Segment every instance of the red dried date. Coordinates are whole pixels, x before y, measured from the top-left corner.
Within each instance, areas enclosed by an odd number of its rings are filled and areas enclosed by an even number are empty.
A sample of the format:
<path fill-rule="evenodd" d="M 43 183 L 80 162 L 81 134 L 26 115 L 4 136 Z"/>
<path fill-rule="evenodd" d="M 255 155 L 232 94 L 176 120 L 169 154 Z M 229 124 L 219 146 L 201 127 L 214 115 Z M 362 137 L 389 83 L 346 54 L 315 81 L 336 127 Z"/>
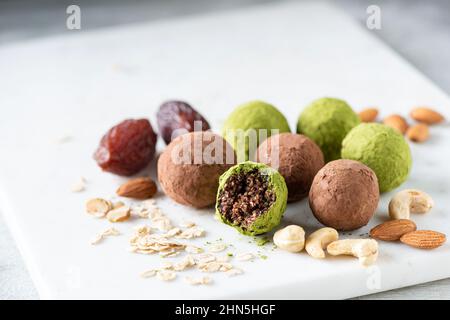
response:
<path fill-rule="evenodd" d="M 154 157 L 157 138 L 150 123 L 147 119 L 141 119 L 135 120 L 131 119 L 123 121 L 109 130 L 102 138 L 99 146 L 94 155 L 94 158 L 103 170 L 120 175 L 127 176 L 133 175 L 147 166 Z"/>
<path fill-rule="evenodd" d="M 161 105 L 157 114 L 157 119 L 159 132 L 166 144 L 168 144 L 175 138 L 183 133 L 192 132 L 196 129 L 198 131 L 206 131 L 210 129 L 209 124 L 205 118 L 188 104 L 182 101 L 167 101 Z M 193 126 L 195 121 L 201 121 L 201 127 L 198 129 Z"/>

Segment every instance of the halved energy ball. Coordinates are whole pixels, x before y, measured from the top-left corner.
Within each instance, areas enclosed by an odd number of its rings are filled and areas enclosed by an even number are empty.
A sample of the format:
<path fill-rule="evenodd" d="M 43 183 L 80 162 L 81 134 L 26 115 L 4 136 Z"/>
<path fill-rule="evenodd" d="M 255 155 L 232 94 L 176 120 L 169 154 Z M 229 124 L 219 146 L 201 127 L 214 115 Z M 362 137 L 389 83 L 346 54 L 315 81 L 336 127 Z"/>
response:
<path fill-rule="evenodd" d="M 257 235 L 270 231 L 279 224 L 287 205 L 287 199 L 288 191 L 284 179 L 278 171 L 264 164 L 247 161 L 234 166 L 224 173 L 220 178 L 216 206 L 216 214 L 220 221 L 235 228 L 240 232 L 246 235 Z"/>

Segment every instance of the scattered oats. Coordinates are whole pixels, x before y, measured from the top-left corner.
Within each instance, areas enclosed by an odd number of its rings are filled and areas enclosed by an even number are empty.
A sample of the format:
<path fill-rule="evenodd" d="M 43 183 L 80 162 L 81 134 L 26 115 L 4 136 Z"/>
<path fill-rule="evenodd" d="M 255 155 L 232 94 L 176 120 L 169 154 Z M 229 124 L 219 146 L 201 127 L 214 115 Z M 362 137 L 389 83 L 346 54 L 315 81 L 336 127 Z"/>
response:
<path fill-rule="evenodd" d="M 199 254 L 204 252 L 204 250 L 200 247 L 193 245 L 187 245 L 185 249 L 186 252 L 195 254 Z"/>
<path fill-rule="evenodd" d="M 125 203 L 121 201 L 116 201 L 118 202 L 114 202 L 112 205 L 112 209 L 116 209 L 124 206 L 125 204 Z"/>
<path fill-rule="evenodd" d="M 241 269 L 237 268 L 232 268 L 225 272 L 229 277 L 234 276 L 242 274 L 244 272 Z"/>
<path fill-rule="evenodd" d="M 199 269 L 203 272 L 215 272 L 219 271 L 222 265 L 221 263 L 213 261 L 199 266 Z"/>
<path fill-rule="evenodd" d="M 158 270 L 154 269 L 149 270 L 145 271 L 139 275 L 142 276 L 140 277 L 147 278 L 154 277 L 157 273 Z"/>
<path fill-rule="evenodd" d="M 103 236 L 100 234 L 98 235 L 94 238 L 91 241 L 91 245 L 95 245 L 99 243 L 99 242 L 103 240 Z"/>
<path fill-rule="evenodd" d="M 149 209 L 143 206 L 139 206 L 133 206 L 131 209 L 131 213 L 140 217 L 145 219 L 149 217 Z"/>
<path fill-rule="evenodd" d="M 129 219 L 130 215 L 130 207 L 126 206 L 122 206 L 118 208 L 112 210 L 107 213 L 107 219 L 111 222 L 121 222 Z"/>
<path fill-rule="evenodd" d="M 138 249 L 134 252 L 140 253 L 149 254 L 158 252 L 162 257 L 174 256 L 178 254 L 176 253 L 185 249 L 185 245 L 177 242 L 169 240 L 165 238 L 160 235 L 152 234 L 144 234 L 141 236 L 136 234 L 130 241 L 131 246 Z"/>
<path fill-rule="evenodd" d="M 216 261 L 216 257 L 214 255 L 207 253 L 203 254 L 201 254 L 196 257 L 196 260 L 197 264 L 206 264 L 211 262 Z"/>
<path fill-rule="evenodd" d="M 221 263 L 221 266 L 219 270 L 223 272 L 229 271 L 229 270 L 233 268 L 233 266 L 229 263 Z"/>
<path fill-rule="evenodd" d="M 166 233 L 167 238 L 168 237 L 173 237 L 181 233 L 181 229 L 180 229 L 176 227 L 171 229 Z"/>
<path fill-rule="evenodd" d="M 136 227 L 135 231 L 137 236 L 141 237 L 147 235 L 149 235 L 151 232 L 151 228 L 149 226 L 145 225 L 141 225 L 141 226 Z"/>
<path fill-rule="evenodd" d="M 186 282 L 190 284 L 191 285 L 207 285 L 212 283 L 212 279 L 209 277 L 204 277 L 196 279 L 191 277 L 185 277 Z"/>
<path fill-rule="evenodd" d="M 174 265 L 173 267 L 175 271 L 181 271 L 185 270 L 185 269 L 193 266 L 196 264 L 194 259 L 192 256 L 188 255 L 181 261 L 175 264 Z"/>
<path fill-rule="evenodd" d="M 114 228 L 108 228 L 101 233 L 96 236 L 91 242 L 92 245 L 98 244 L 101 241 L 106 237 L 109 236 L 115 236 L 120 235 L 120 232 Z"/>
<path fill-rule="evenodd" d="M 171 250 L 173 251 L 164 252 L 160 252 L 159 255 L 164 258 L 169 258 L 178 256 L 180 253 L 180 251 L 175 251 Z"/>
<path fill-rule="evenodd" d="M 171 224 L 170 219 L 169 219 L 166 217 L 160 217 L 156 218 L 152 218 L 153 228 L 157 229 L 160 231 L 168 231 L 172 229 L 173 227 Z"/>
<path fill-rule="evenodd" d="M 220 243 L 218 244 L 213 244 L 213 245 L 209 247 L 209 251 L 212 252 L 216 253 L 219 252 L 224 251 L 227 247 L 227 245 L 225 244 Z"/>
<path fill-rule="evenodd" d="M 241 254 L 236 257 L 237 260 L 242 261 L 253 261 L 255 257 L 252 253 L 243 253 L 245 254 Z"/>
<path fill-rule="evenodd" d="M 221 262 L 229 262 L 231 258 L 229 255 L 223 255 L 225 256 L 218 257 L 216 260 L 216 261 Z"/>
<path fill-rule="evenodd" d="M 163 265 L 162 269 L 166 269 L 168 270 L 173 269 L 174 265 L 172 262 L 165 262 Z"/>
<path fill-rule="evenodd" d="M 161 280 L 166 281 L 170 281 L 175 279 L 176 277 L 176 273 L 172 271 L 168 270 L 158 270 L 157 273 L 157 277 Z"/>
<path fill-rule="evenodd" d="M 91 215 L 99 218 L 103 217 L 111 210 L 112 206 L 111 202 L 107 200 L 99 198 L 95 198 L 88 200 L 86 203 L 86 212 Z"/>
<path fill-rule="evenodd" d="M 181 227 L 186 228 L 190 228 L 196 226 L 196 223 L 191 221 L 183 221 L 180 225 Z"/>
<path fill-rule="evenodd" d="M 86 179 L 84 177 L 80 177 L 78 181 L 73 184 L 71 188 L 71 191 L 75 193 L 84 191 L 86 187 Z"/>
<path fill-rule="evenodd" d="M 185 239 L 190 239 L 204 236 L 205 232 L 204 230 L 195 226 L 184 230 L 178 235 L 177 234 L 176 238 Z"/>

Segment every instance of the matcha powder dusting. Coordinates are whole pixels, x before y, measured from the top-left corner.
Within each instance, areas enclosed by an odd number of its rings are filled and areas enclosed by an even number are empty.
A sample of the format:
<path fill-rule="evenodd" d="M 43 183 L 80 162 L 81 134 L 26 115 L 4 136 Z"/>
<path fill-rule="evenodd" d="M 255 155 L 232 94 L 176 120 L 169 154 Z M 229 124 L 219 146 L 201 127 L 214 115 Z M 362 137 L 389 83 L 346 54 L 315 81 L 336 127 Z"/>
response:
<path fill-rule="evenodd" d="M 376 174 L 378 179 L 380 192 L 387 192 L 401 185 L 407 179 L 412 165 L 411 152 L 408 144 L 402 135 L 388 126 L 376 123 L 362 123 L 351 130 L 344 140 L 342 147 L 342 158 L 360 161 L 372 169 Z"/>
<path fill-rule="evenodd" d="M 349 131 L 360 123 L 359 117 L 345 101 L 333 98 L 321 98 L 311 103 L 302 113 L 299 118 L 297 126 L 297 132 L 305 135 L 314 141 L 322 150 L 326 162 L 339 159 L 341 155 L 341 147 L 342 141 Z"/>

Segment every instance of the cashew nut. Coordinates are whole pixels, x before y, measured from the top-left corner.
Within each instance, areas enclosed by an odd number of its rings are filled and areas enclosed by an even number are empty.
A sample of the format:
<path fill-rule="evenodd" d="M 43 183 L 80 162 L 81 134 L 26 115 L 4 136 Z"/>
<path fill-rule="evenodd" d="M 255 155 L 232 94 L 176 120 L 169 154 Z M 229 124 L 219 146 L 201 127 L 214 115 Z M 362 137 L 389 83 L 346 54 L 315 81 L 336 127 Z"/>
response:
<path fill-rule="evenodd" d="M 291 252 L 299 252 L 303 250 L 305 241 L 305 233 L 302 227 L 295 225 L 291 225 L 277 231 L 274 235 L 273 239 L 276 246 L 283 250 Z"/>
<path fill-rule="evenodd" d="M 366 266 L 373 264 L 376 260 L 378 256 L 378 244 L 375 240 L 371 239 L 346 239 L 344 240 L 338 240 L 333 242 L 327 246 L 328 253 L 335 256 L 340 255 L 352 255 L 358 258 L 361 265 Z"/>
<path fill-rule="evenodd" d="M 389 204 L 389 214 L 392 219 L 410 219 L 410 213 L 426 213 L 433 207 L 434 203 L 431 197 L 427 194 L 419 190 L 410 189 L 406 189 L 396 194 L 391 200 Z"/>
<path fill-rule="evenodd" d="M 327 228 L 322 228 L 312 233 L 307 239 L 305 248 L 309 255 L 315 258 L 321 259 L 325 258 L 325 254 L 324 249 L 332 242 L 338 240 L 339 236 L 337 231 L 333 228 L 325 227 Z"/>

